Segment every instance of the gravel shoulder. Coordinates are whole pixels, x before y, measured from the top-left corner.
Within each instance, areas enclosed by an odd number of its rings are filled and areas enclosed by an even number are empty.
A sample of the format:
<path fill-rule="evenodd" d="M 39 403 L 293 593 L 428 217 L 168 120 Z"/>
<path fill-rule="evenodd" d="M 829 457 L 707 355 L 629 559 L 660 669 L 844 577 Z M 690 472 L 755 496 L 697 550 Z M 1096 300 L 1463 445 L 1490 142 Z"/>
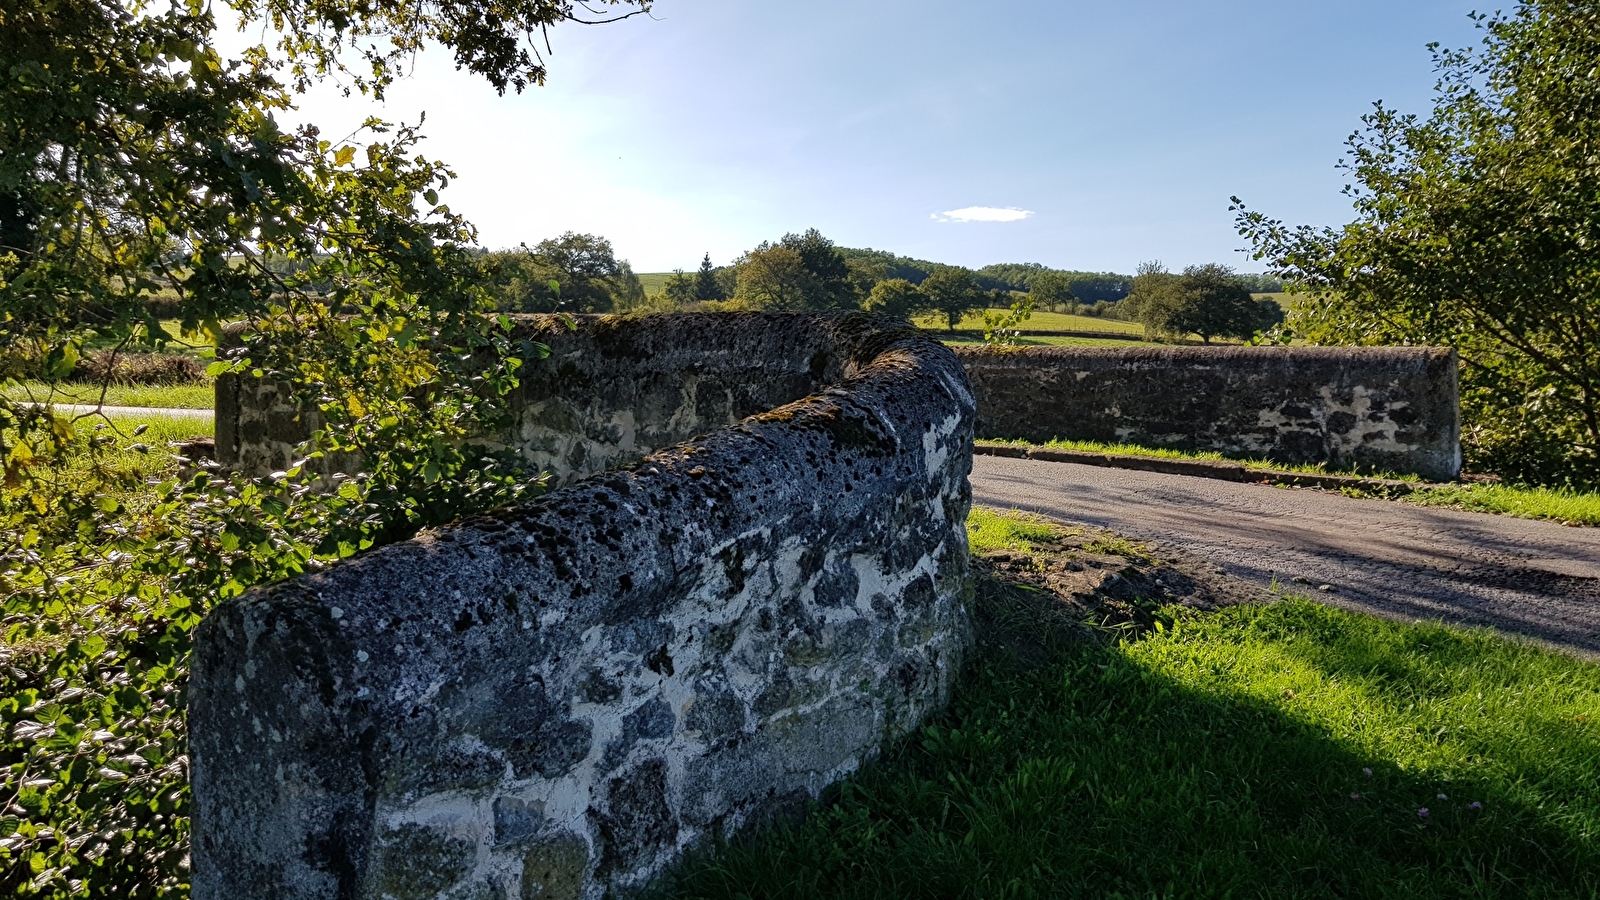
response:
<path fill-rule="evenodd" d="M 1489 626 L 1587 656 L 1600 656 L 1600 529 L 1570 528 L 1553 523 L 1347 497 L 1339 494 L 1035 460 L 980 456 L 974 459 L 974 502 L 992 507 L 1021 509 L 1102 528 L 1149 543 L 1156 551 L 1204 561 L 1220 573 L 1255 584 L 1308 595 L 1330 604 L 1395 619 L 1436 619 L 1459 624 Z"/>

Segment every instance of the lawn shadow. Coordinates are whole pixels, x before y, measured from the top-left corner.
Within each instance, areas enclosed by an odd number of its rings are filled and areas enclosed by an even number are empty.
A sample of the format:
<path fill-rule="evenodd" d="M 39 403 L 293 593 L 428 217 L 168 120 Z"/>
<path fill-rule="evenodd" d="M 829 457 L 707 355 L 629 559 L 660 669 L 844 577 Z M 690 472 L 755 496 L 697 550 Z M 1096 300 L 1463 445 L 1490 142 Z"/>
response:
<path fill-rule="evenodd" d="M 1600 895 L 1600 851 L 1594 840 L 1594 803 L 1562 807 L 1557 782 L 1530 789 L 1517 768 L 1535 761 L 1481 759 L 1482 767 L 1440 771 L 1356 750 L 1285 705 L 1243 692 L 1225 638 L 1187 655 L 1165 616 L 1154 615 L 1146 647 L 1119 638 L 1127 629 L 1087 629 L 1082 615 L 1046 592 L 993 581 L 979 583 L 974 611 L 978 641 L 949 710 L 827 795 L 803 823 L 780 825 L 697 851 L 652 891 L 671 897 L 1524 897 Z M 1380 669 L 1390 690 L 1435 675 L 1430 668 L 1385 661 L 1372 641 L 1346 648 L 1325 634 L 1300 632 L 1295 653 L 1330 679 Z M 1594 792 L 1594 785 L 1567 785 L 1567 790 Z"/>

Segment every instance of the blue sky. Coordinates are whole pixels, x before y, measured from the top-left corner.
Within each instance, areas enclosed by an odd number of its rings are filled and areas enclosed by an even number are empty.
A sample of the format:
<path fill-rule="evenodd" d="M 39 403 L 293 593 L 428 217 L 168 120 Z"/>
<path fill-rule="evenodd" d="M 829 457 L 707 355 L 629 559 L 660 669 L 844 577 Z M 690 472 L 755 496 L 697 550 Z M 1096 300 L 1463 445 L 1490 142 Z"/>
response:
<path fill-rule="evenodd" d="M 1035 260 L 1055 267 L 1131 272 L 1141 260 L 1160 259 L 1172 266 L 1218 261 L 1253 271 L 1227 209 L 1230 195 L 1294 223 L 1338 224 L 1349 218 L 1336 161 L 1373 100 L 1425 113 L 1433 82 L 1427 42 L 1459 46 L 1474 40 L 1469 3 L 1456 0 L 1226 0 L 1002 3 L 725 0 L 657 0 L 653 15 L 599 28 L 556 28 L 547 86 L 500 98 L 486 83 L 454 71 L 446 53 L 429 51 L 377 114 L 407 122 L 427 113 L 425 153 L 449 162 L 459 173 L 445 200 L 477 224 L 486 247 L 513 246 L 572 230 L 604 234 L 638 271 L 693 269 L 706 251 L 720 265 L 764 239 L 815 226 L 839 243 L 966 265 Z M 336 138 L 374 109 L 324 90 L 304 100 L 304 115 Z M 966 221 L 944 214 L 973 207 L 1026 210 L 1009 221 Z"/>

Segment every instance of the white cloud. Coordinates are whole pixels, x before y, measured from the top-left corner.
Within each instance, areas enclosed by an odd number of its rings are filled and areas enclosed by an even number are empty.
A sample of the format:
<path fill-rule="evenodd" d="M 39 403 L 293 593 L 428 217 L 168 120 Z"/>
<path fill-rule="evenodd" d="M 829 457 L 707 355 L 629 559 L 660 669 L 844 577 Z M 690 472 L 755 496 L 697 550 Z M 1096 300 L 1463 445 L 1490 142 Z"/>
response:
<path fill-rule="evenodd" d="M 1034 212 L 1014 207 L 1001 208 L 997 207 L 973 206 L 930 215 L 933 220 L 941 222 L 1011 222 L 1018 221 L 1031 217 Z"/>

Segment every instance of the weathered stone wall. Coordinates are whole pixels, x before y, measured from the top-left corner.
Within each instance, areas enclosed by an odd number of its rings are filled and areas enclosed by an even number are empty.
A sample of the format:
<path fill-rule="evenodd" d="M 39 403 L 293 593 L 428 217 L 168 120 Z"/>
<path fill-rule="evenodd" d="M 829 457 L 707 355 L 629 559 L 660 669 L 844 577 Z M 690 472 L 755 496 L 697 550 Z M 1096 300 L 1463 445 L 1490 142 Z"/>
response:
<path fill-rule="evenodd" d="M 194 896 L 199 900 L 337 898 L 589 898 L 646 881 L 693 842 L 795 807 L 856 767 L 944 702 L 968 635 L 963 593 L 974 403 L 956 358 L 928 336 L 859 317 L 762 315 L 589 322 L 591 347 L 642 374 L 636 392 L 575 356 L 567 378 L 529 396 L 529 404 L 572 410 L 584 438 L 549 437 L 545 450 L 578 470 L 621 457 L 684 430 L 710 427 L 770 399 L 775 408 L 504 512 L 463 522 L 220 605 L 198 630 L 189 707 L 194 798 Z M 724 371 L 777 372 L 768 384 L 737 384 Z M 627 396 L 665 405 L 625 416 Z M 693 371 L 670 377 L 669 351 Z"/>
<path fill-rule="evenodd" d="M 1457 362 L 1453 350 L 1432 348 L 1210 347 L 962 349 L 957 352 L 971 380 L 978 403 L 978 435 L 989 438 L 1095 440 L 1263 457 L 1282 463 L 1323 462 L 1383 471 L 1412 472 L 1438 481 L 1457 478 L 1461 464 Z"/>
<path fill-rule="evenodd" d="M 641 317 L 575 316 L 576 329 L 555 316 L 517 316 L 512 339 L 540 342 L 552 350 L 549 359 L 530 361 L 519 373 L 522 383 L 511 399 L 518 420 L 512 434 L 495 436 L 495 443 L 512 445 L 536 468 L 551 472 L 556 485 L 640 458 L 652 450 L 676 444 L 801 397 L 841 378 L 844 364 L 833 332 L 820 326 L 769 327 L 770 317 L 746 314 Z M 287 468 L 297 446 L 307 438 L 318 419 L 314 410 L 301 409 L 278 384 L 259 378 L 227 376 L 218 379 L 216 415 L 219 462 L 256 474 Z"/>

